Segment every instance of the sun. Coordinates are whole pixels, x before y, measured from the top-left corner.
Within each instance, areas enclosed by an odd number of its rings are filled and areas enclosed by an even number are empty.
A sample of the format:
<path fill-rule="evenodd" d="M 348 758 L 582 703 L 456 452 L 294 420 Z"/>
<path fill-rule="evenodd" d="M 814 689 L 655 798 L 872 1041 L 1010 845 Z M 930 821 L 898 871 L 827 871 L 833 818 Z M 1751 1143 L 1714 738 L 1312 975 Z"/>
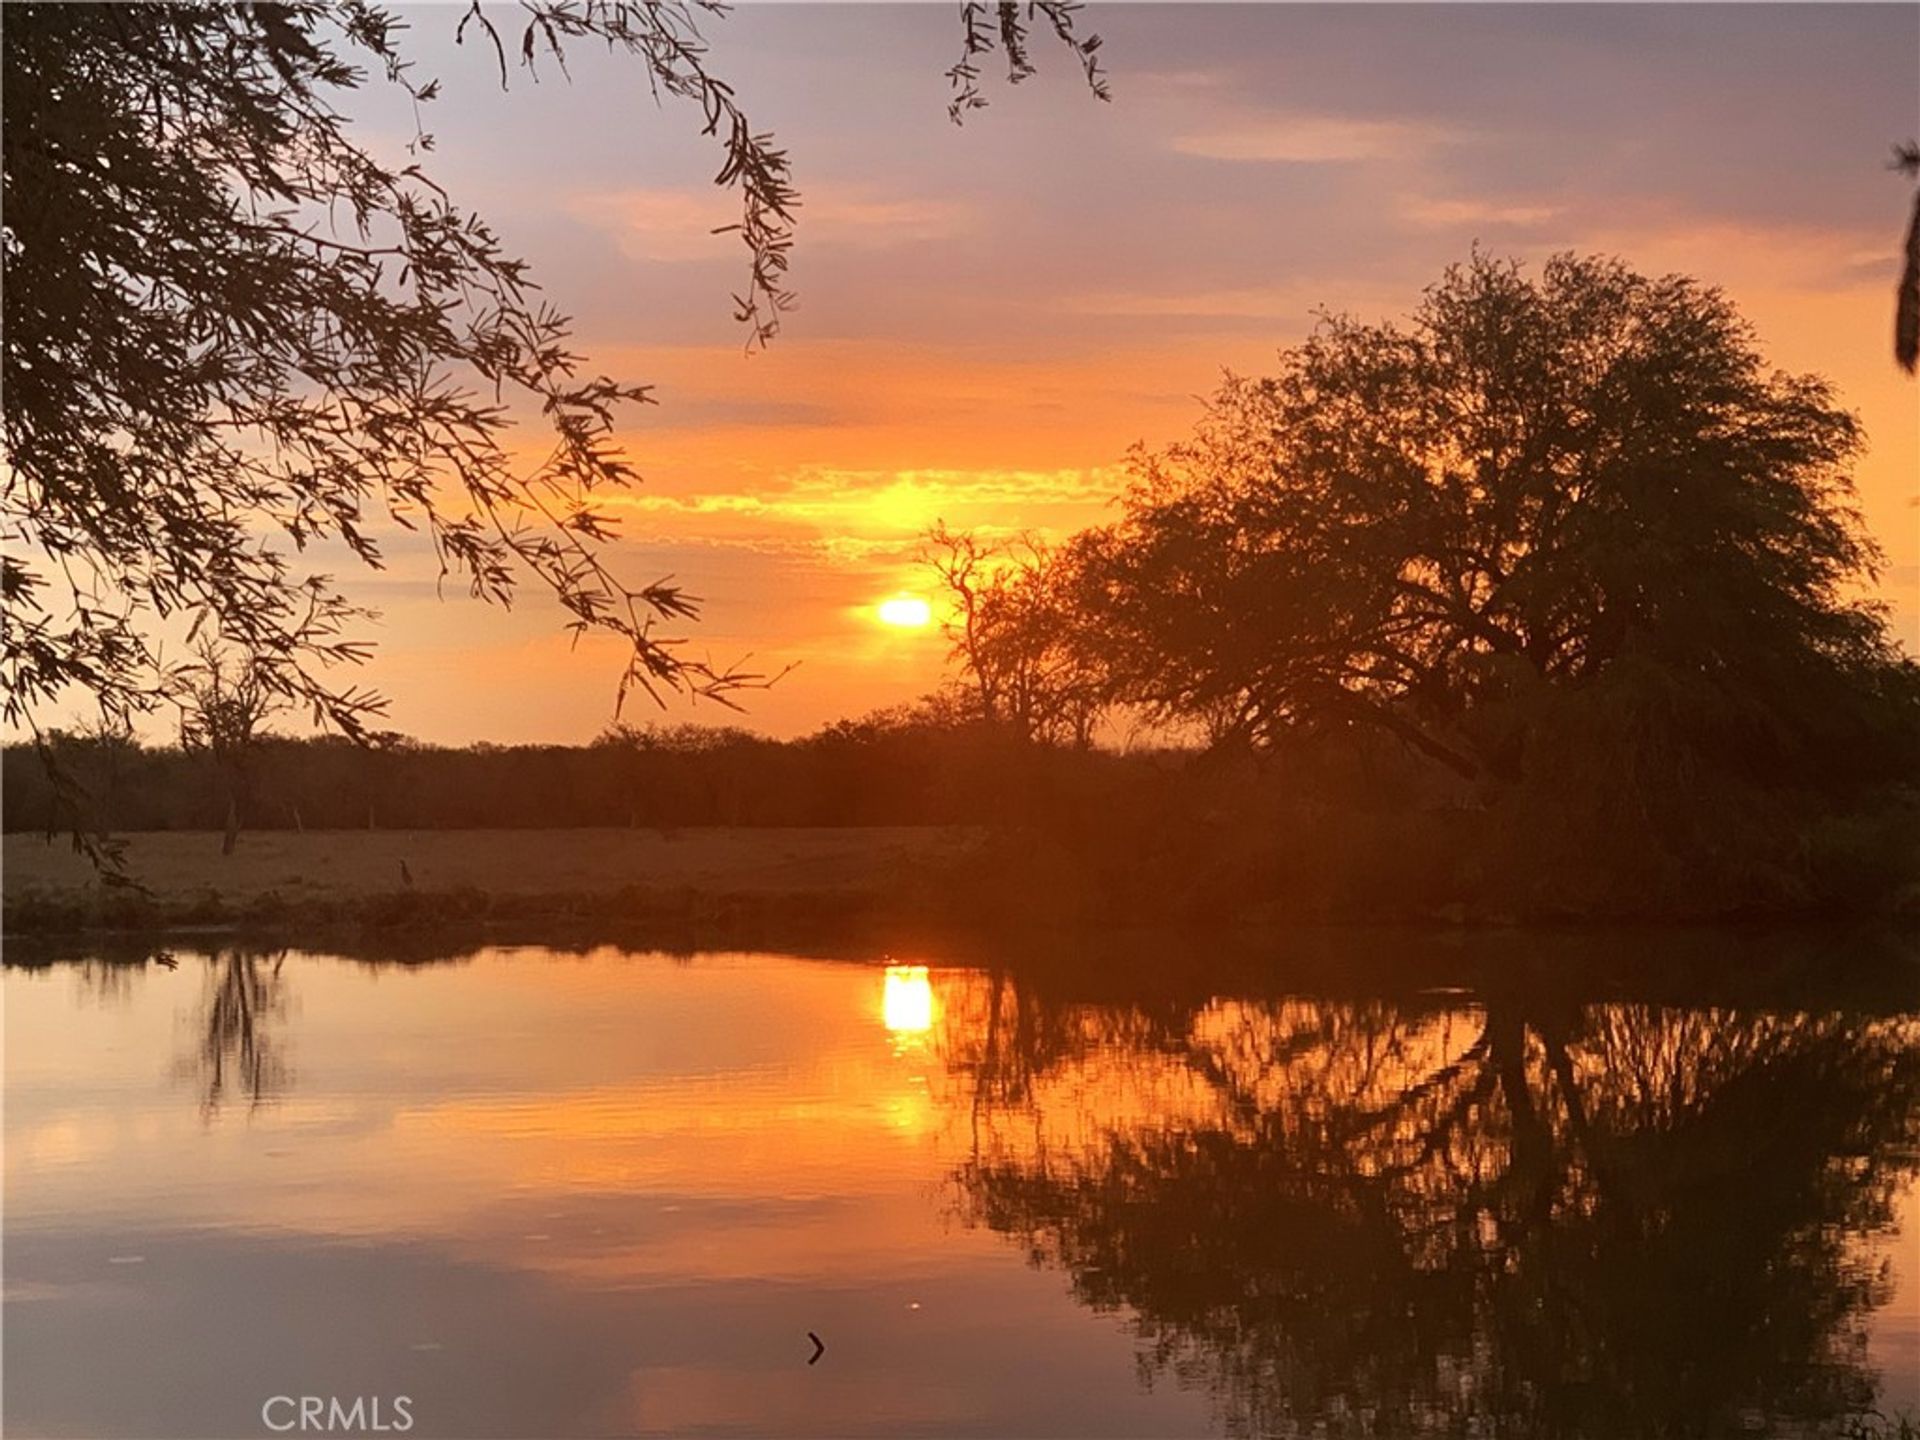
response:
<path fill-rule="evenodd" d="M 876 614 L 881 623 L 897 628 L 908 629 L 926 628 L 931 622 L 932 616 L 931 606 L 928 601 L 920 597 L 902 594 L 890 597 L 880 602 L 876 608 Z"/>

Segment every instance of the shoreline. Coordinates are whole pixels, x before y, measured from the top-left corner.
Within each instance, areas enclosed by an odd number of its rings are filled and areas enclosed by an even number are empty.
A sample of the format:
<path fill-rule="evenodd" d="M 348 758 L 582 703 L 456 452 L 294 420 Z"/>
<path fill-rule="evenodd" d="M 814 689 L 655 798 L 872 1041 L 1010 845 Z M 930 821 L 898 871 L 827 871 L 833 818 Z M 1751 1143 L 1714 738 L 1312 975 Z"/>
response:
<path fill-rule="evenodd" d="M 363 928 L 387 930 L 438 926 L 551 925 L 585 920 L 642 924 L 741 924 L 771 913 L 793 920 L 847 916 L 937 891 L 939 876 L 979 845 L 975 832 L 928 828 L 746 830 L 715 827 L 683 830 L 266 831 L 244 836 L 234 856 L 222 856 L 217 832 L 148 832 L 125 835 L 128 884 L 107 882 L 58 837 L 8 834 L 0 880 L 6 937 L 76 933 Z"/>
<path fill-rule="evenodd" d="M 285 953 L 348 964 L 410 968 L 466 964 L 490 955 L 526 950 L 537 962 L 614 950 L 633 958 L 758 953 L 878 967 L 900 964 L 1006 972 L 1026 977 L 1058 995 L 1093 1000 L 1123 995 L 1142 1003 L 1181 995 L 1285 992 L 1305 995 L 1394 996 L 1414 1006 L 1551 997 L 1554 1004 L 1625 1001 L 1663 1006 L 1715 1005 L 1809 1014 L 1842 1003 L 1885 1015 L 1920 1011 L 1920 926 L 1853 923 L 1627 924 L 1451 926 L 1380 919 L 1368 922 L 1302 920 L 1286 927 L 972 926 L 870 910 L 800 912 L 792 905 L 729 906 L 706 903 L 693 910 L 609 919 L 579 912 L 448 924 L 236 924 L 7 933 L 3 968 L 28 972 L 70 965 L 143 967 Z"/>
<path fill-rule="evenodd" d="M 146 940 L 422 940 L 537 943 L 551 936 L 587 935 L 665 943 L 669 948 L 851 943 L 1029 932 L 1283 934 L 1307 929 L 1390 930 L 1437 936 L 1815 932 L 1920 933 L 1920 917 L 1813 910 L 1715 914 L 1523 914 L 1459 904 L 1413 907 L 1259 904 L 1228 913 L 1120 912 L 1103 908 L 1093 892 L 1023 871 L 1016 845 L 1001 849 L 986 830 L 958 827 L 701 827 L 682 830 L 265 831 L 244 835 L 234 856 L 222 856 L 218 832 L 172 831 L 126 834 L 129 885 L 107 883 L 62 838 L 13 832 L 0 850 L 0 937 L 11 946 L 134 938 Z"/>

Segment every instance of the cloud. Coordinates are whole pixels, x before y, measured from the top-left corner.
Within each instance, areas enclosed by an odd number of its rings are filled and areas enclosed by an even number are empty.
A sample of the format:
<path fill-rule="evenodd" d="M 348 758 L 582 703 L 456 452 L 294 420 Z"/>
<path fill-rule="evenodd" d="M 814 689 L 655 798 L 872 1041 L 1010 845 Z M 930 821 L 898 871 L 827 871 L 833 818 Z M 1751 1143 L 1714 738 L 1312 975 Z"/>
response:
<path fill-rule="evenodd" d="M 939 518 L 962 524 L 982 523 L 976 516 L 991 514 L 1004 519 L 1011 505 L 1031 514 L 1050 507 L 1074 511 L 1076 519 L 1107 502 L 1125 486 L 1125 474 L 1119 466 L 1047 470 L 881 469 L 809 468 L 763 481 L 751 493 L 710 491 L 682 496 L 629 492 L 609 498 L 610 505 L 656 517 L 751 517 L 776 524 L 801 525 L 835 536 L 888 541 L 915 536 Z"/>
<path fill-rule="evenodd" d="M 954 201 L 923 198 L 877 198 L 855 191 L 827 187 L 814 189 L 802 201 L 799 216 L 808 233 L 827 243 L 847 244 L 857 248 L 880 248 L 897 244 L 953 238 L 972 227 L 973 213 L 966 205 Z"/>
<path fill-rule="evenodd" d="M 1321 291 L 1303 285 L 1290 287 L 1247 287 L 1190 291 L 1107 291 L 1068 296 L 1058 302 L 1059 308 L 1071 314 L 1137 318 L 1272 318 L 1303 319 L 1323 298 Z"/>
<path fill-rule="evenodd" d="M 726 246 L 739 244 L 737 237 L 714 233 L 739 219 L 738 201 L 716 188 L 701 190 L 675 190 L 657 189 L 598 193 L 578 197 L 567 207 L 577 217 L 616 236 L 622 248 L 632 258 L 667 262 L 709 259 L 728 252 Z"/>
<path fill-rule="evenodd" d="M 1684 272 L 1708 280 L 1744 301 L 1760 295 L 1798 292 L 1836 296 L 1844 294 L 1879 296 L 1891 287 L 1896 259 L 1894 248 L 1881 234 L 1866 230 L 1811 222 L 1788 224 L 1743 223 L 1694 214 L 1673 205 L 1649 204 L 1615 209 L 1607 220 L 1582 231 L 1579 249 L 1618 253 L 1644 273 Z"/>
<path fill-rule="evenodd" d="M 1565 207 L 1558 205 L 1505 203 L 1483 199 L 1407 196 L 1399 204 L 1402 216 L 1415 225 L 1431 229 L 1485 228 L 1534 228 L 1565 215 Z"/>
<path fill-rule="evenodd" d="M 573 216 L 612 235 L 631 258 L 665 262 L 694 261 L 733 256 L 741 238 L 727 229 L 741 219 L 739 197 L 717 187 L 633 189 L 577 195 L 568 207 Z M 796 229 L 810 248 L 837 248 L 866 251 L 952 238 L 970 229 L 974 218 L 966 206 L 950 200 L 877 194 L 855 187 L 814 186 L 805 192 L 796 210 Z"/>
<path fill-rule="evenodd" d="M 925 533 L 937 520 L 995 538 L 1028 533 L 1054 542 L 1106 517 L 1111 500 L 1124 489 L 1128 477 L 1121 466 L 1052 470 L 993 470 L 807 468 L 770 477 L 748 489 L 711 490 L 682 496 L 631 492 L 608 497 L 608 508 L 620 513 L 622 540 L 638 554 L 655 555 L 664 547 L 706 546 L 713 554 L 753 555 L 794 565 L 817 577 L 889 574 L 897 585 L 918 575 L 917 551 Z"/>
<path fill-rule="evenodd" d="M 1139 90 L 1158 95 L 1185 95 L 1197 93 L 1221 93 L 1232 84 L 1233 75 L 1226 67 L 1195 65 L 1182 68 L 1160 69 L 1146 69 L 1130 72 L 1126 78 L 1129 91 Z"/>
<path fill-rule="evenodd" d="M 777 399 L 763 396 L 748 397 L 709 393 L 674 396 L 673 403 L 660 405 L 646 414 L 644 428 L 648 437 L 675 430 L 738 432 L 744 430 L 777 428 L 786 430 L 829 429 L 848 423 L 851 418 L 846 408 L 822 401 Z"/>
<path fill-rule="evenodd" d="M 1410 158 L 1458 138 L 1453 132 L 1396 121 L 1308 115 L 1274 115 L 1244 119 L 1215 128 L 1176 136 L 1170 145 L 1177 153 L 1224 161 L 1303 163 L 1341 163 Z"/>

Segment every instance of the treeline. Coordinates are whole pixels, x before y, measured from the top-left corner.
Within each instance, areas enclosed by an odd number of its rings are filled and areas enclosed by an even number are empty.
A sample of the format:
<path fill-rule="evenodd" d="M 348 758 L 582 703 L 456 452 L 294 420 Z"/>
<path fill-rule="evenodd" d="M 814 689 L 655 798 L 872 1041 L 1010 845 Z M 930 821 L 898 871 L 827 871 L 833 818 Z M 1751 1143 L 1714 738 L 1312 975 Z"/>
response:
<path fill-rule="evenodd" d="M 1180 768 L 1177 752 L 1129 756 L 1038 747 L 996 727 L 931 721 L 903 709 L 836 724 L 806 738 L 782 742 L 735 727 L 615 727 L 593 744 L 448 747 L 401 740 L 369 748 L 335 737 L 301 739 L 265 734 L 253 738 L 239 764 L 200 747 L 144 746 L 123 737 L 62 733 L 51 740 L 53 767 L 30 745 L 9 745 L 4 752 L 5 829 L 62 832 L 84 823 L 109 831 L 219 830 L 233 817 L 239 830 L 774 826 L 980 825 L 1026 823 L 1053 806 L 1126 785 L 1128 773 Z"/>
<path fill-rule="evenodd" d="M 210 753 L 95 736 L 56 736 L 56 768 L 84 789 L 88 809 L 112 831 L 209 830 L 295 830 L 753 826 L 977 826 L 990 836 L 965 865 L 940 876 L 927 918 L 1081 924 L 1295 921 L 1314 917 L 1470 920 L 1920 912 L 1920 798 L 1910 786 L 1882 784 L 1844 798 L 1802 787 L 1716 789 L 1717 803 L 1678 808 L 1645 800 L 1607 771 L 1574 764 L 1498 785 L 1475 785 L 1372 726 L 1301 732 L 1258 748 L 1230 743 L 1119 752 L 1036 741 L 1009 727 L 968 718 L 952 703 L 923 703 L 836 724 L 805 738 L 780 742 L 739 729 L 614 728 L 590 746 L 432 746 L 403 741 L 368 750 L 337 739 L 257 738 L 238 791 Z M 67 831 L 76 823 L 70 797 L 30 746 L 4 751 L 6 829 Z"/>

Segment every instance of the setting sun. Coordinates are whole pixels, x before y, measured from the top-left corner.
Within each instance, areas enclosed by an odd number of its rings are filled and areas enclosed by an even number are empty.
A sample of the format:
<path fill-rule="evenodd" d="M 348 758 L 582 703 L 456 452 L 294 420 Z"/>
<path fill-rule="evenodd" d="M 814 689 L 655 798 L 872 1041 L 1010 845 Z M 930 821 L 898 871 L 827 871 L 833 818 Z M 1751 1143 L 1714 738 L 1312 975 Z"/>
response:
<path fill-rule="evenodd" d="M 896 628 L 911 629 L 925 628 L 931 623 L 932 613 L 930 603 L 922 597 L 906 595 L 896 595 L 880 602 L 875 612 L 882 623 Z"/>

